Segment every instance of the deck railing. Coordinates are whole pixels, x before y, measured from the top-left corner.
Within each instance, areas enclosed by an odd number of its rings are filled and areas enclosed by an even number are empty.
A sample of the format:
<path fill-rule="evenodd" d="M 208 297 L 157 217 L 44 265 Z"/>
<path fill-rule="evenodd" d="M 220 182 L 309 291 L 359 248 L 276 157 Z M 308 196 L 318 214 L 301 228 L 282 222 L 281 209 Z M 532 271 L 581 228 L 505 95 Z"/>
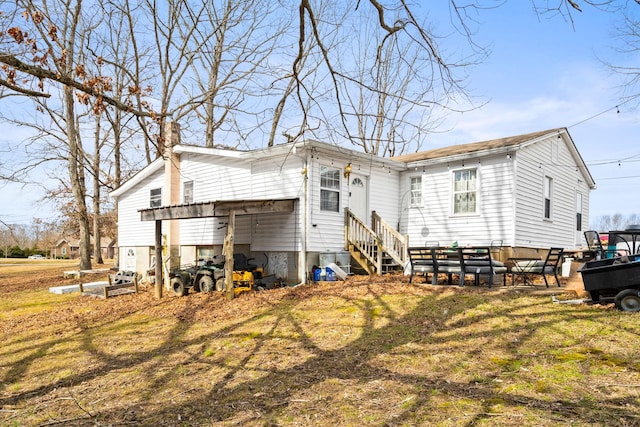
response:
<path fill-rule="evenodd" d="M 379 236 L 383 243 L 383 249 L 395 262 L 401 266 L 405 265 L 408 258 L 408 236 L 401 234 L 385 221 L 374 211 L 372 213 L 372 227 L 375 233 Z"/>
<path fill-rule="evenodd" d="M 402 235 L 396 231 L 378 215 L 374 211 L 372 217 L 373 228 L 368 226 L 352 213 L 349 209 L 345 209 L 345 236 L 346 242 L 354 248 L 375 270 L 379 274 L 383 272 L 383 260 L 385 255 L 392 258 L 397 265 L 404 266 L 408 257 L 408 237 Z"/>

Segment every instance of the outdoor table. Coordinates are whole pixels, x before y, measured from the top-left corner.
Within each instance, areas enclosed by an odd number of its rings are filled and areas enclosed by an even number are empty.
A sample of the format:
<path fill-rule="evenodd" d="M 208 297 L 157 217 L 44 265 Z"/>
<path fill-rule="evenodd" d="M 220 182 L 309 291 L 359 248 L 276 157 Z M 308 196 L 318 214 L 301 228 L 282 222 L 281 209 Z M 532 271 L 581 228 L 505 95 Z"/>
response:
<path fill-rule="evenodd" d="M 529 276 L 531 275 L 527 272 L 538 263 L 542 261 L 540 258 L 532 258 L 512 257 L 507 259 L 515 265 L 511 267 L 512 275 L 512 283 L 516 284 L 515 283 L 515 278 L 513 274 L 513 267 L 518 264 L 520 270 L 517 274 L 518 276 L 522 276 L 523 284 L 525 285 L 534 286 L 533 280 Z"/>

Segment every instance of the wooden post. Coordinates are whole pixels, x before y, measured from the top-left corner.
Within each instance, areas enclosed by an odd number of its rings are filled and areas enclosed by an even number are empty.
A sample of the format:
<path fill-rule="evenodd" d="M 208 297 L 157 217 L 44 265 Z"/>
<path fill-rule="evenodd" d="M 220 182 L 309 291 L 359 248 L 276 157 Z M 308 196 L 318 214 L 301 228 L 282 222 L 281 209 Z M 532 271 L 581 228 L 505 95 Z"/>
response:
<path fill-rule="evenodd" d="M 112 285 L 112 275 L 108 275 L 108 285 L 104 287 L 103 291 L 104 293 L 104 297 L 105 301 L 107 298 L 108 300 L 109 290 Z"/>
<path fill-rule="evenodd" d="M 228 217 L 227 233 L 224 242 L 223 249 L 223 253 L 225 257 L 225 291 L 226 297 L 230 300 L 234 298 L 233 279 L 234 260 L 233 259 L 235 223 L 235 210 L 230 210 Z"/>
<path fill-rule="evenodd" d="M 156 299 L 162 299 L 163 277 L 163 270 L 162 247 L 162 220 L 155 220 L 155 257 L 156 261 L 155 266 L 155 280 L 154 295 Z"/>

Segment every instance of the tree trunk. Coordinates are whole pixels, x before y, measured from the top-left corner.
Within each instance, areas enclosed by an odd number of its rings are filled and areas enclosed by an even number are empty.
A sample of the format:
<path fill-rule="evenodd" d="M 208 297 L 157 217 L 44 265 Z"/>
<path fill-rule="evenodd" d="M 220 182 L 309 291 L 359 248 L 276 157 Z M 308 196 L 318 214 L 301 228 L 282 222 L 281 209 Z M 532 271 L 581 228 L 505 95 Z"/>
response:
<path fill-rule="evenodd" d="M 85 158 L 77 128 L 74 104 L 74 90 L 72 86 L 65 85 L 63 91 L 63 103 L 65 107 L 65 114 L 66 128 L 69 151 L 68 167 L 71 187 L 74 198 L 77 205 L 80 237 L 79 247 L 80 263 L 79 267 L 82 271 L 91 269 L 91 254 L 90 225 L 86 203 L 86 187 L 84 179 L 84 166 Z M 81 1 L 77 1 L 71 21 L 71 25 L 68 33 L 69 37 L 66 43 L 67 47 L 67 53 L 65 71 L 70 76 L 74 67 L 76 36 L 76 31 L 81 10 Z"/>
<path fill-rule="evenodd" d="M 71 186 L 74 199 L 77 205 L 80 237 L 79 247 L 80 257 L 80 270 L 86 270 L 91 269 L 91 256 L 90 225 L 85 198 L 86 190 L 84 180 L 80 171 L 82 169 L 84 156 L 81 147 L 79 143 L 75 125 L 75 119 L 73 89 L 66 85 L 63 92 L 65 107 L 65 113 L 67 129 L 67 135 L 69 147 L 69 158 L 68 167 Z"/>
<path fill-rule="evenodd" d="M 94 177 L 93 182 L 93 230 L 94 242 L 93 247 L 94 259 L 97 264 L 104 264 L 101 249 L 101 240 L 102 230 L 100 218 L 101 212 L 101 203 L 100 164 L 101 159 L 100 152 L 101 145 L 100 141 L 101 123 L 101 116 L 96 114 L 95 127 L 94 154 L 93 165 L 92 164 Z"/>

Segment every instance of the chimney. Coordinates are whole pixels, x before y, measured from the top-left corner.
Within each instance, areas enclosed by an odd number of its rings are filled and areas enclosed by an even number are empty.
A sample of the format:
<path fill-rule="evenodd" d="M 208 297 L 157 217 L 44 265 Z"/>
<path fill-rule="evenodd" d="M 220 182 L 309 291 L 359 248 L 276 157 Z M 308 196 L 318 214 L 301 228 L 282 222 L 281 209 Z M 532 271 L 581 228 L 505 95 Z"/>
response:
<path fill-rule="evenodd" d="M 165 185 L 163 191 L 163 205 L 167 206 L 181 204 L 180 160 L 180 156 L 174 152 L 173 148 L 180 143 L 180 127 L 178 123 L 169 121 L 165 125 L 164 153 L 165 177 Z M 166 234 L 165 244 L 168 252 L 163 255 L 163 257 L 168 257 L 168 271 L 180 265 L 180 220 L 168 220 L 163 229 Z"/>
<path fill-rule="evenodd" d="M 165 167 L 165 188 L 168 188 L 165 195 L 163 191 L 163 205 L 172 205 L 180 203 L 180 156 L 174 153 L 173 147 L 180 144 L 180 127 L 178 123 L 174 122 L 167 122 L 165 125 L 164 151 Z"/>

